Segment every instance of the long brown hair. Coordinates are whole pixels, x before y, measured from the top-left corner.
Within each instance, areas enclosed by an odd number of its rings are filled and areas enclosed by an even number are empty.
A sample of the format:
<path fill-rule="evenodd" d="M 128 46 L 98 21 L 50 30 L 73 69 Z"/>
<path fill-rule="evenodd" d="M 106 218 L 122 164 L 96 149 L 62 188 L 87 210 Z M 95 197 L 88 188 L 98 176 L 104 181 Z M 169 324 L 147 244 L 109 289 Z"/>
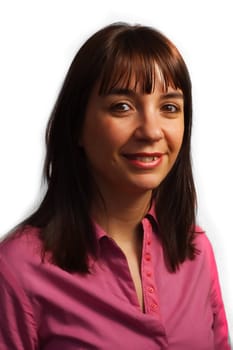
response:
<path fill-rule="evenodd" d="M 84 154 L 78 143 L 84 120 L 87 103 L 91 92 L 96 82 L 100 82 L 99 94 L 104 94 L 118 84 L 125 88 L 130 84 L 132 75 L 142 88 L 144 93 L 152 93 L 158 73 L 162 75 L 165 89 L 170 85 L 183 91 L 184 99 L 185 130 L 181 149 L 177 159 L 171 171 L 161 184 L 154 191 L 153 196 L 156 202 L 156 212 L 159 228 L 159 235 L 164 251 L 165 258 L 171 271 L 175 271 L 184 260 L 195 258 L 195 247 L 193 243 L 195 222 L 196 197 L 191 165 L 190 152 L 191 127 L 192 123 L 192 107 L 191 84 L 188 71 L 182 57 L 174 45 L 160 32 L 150 27 L 117 23 L 108 26 L 100 30 L 87 40 L 78 52 L 73 61 L 68 72 L 48 124 L 46 134 L 46 140 L 47 150 L 44 169 L 44 173 L 47 183 L 47 191 L 43 200 L 39 207 L 23 224 L 39 227 L 44 250 L 52 253 L 53 262 L 65 270 L 83 273 L 88 273 L 88 254 L 96 256 L 96 238 L 89 211 L 93 195 L 92 186 L 92 176 L 89 172 Z"/>

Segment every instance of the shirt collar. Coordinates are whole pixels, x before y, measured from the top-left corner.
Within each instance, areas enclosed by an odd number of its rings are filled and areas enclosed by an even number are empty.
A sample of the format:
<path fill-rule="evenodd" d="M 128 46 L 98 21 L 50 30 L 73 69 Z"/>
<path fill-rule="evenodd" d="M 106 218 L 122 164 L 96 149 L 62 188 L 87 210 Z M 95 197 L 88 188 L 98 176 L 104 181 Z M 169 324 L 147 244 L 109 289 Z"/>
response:
<path fill-rule="evenodd" d="M 155 205 L 155 201 L 152 201 L 150 208 L 148 212 L 145 216 L 145 218 L 148 218 L 152 223 L 156 224 L 157 227 L 158 223 L 158 222 L 156 214 Z M 108 237 L 107 233 L 104 230 L 94 219 L 93 221 L 94 229 L 96 233 L 96 236 L 98 241 L 103 237 Z"/>
<path fill-rule="evenodd" d="M 97 222 L 93 220 L 93 223 L 96 234 L 97 240 L 99 240 L 103 237 L 107 236 L 106 232 L 104 230 Z"/>
<path fill-rule="evenodd" d="M 145 216 L 145 217 L 149 216 L 153 218 L 156 223 L 158 223 L 158 222 L 156 214 L 156 207 L 154 199 L 151 204 L 150 208 L 148 212 Z"/>

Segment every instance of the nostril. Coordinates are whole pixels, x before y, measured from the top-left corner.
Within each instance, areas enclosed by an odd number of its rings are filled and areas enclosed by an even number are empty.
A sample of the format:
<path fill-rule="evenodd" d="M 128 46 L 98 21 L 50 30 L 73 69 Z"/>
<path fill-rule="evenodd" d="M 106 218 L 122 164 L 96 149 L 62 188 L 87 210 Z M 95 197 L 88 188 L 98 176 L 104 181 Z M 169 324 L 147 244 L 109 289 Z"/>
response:
<path fill-rule="evenodd" d="M 163 138 L 164 135 L 162 130 L 160 127 L 145 125 L 145 124 L 140 126 L 136 129 L 134 134 L 137 139 L 140 140 L 147 141 L 151 142 L 158 141 Z"/>

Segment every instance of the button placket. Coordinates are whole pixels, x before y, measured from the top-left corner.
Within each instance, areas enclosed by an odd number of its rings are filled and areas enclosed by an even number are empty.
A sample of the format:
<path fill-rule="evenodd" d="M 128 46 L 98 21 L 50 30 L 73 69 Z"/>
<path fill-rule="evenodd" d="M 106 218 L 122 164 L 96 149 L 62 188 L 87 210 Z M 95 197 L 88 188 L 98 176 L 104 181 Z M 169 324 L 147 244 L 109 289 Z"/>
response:
<path fill-rule="evenodd" d="M 151 239 L 152 229 L 149 222 L 146 218 L 143 223 L 144 233 L 143 251 L 142 256 L 142 270 L 143 288 L 145 308 L 146 312 L 154 314 L 159 312 L 158 307 L 157 289 L 156 289 L 154 276 L 153 271 L 152 251 L 151 248 L 152 243 Z"/>

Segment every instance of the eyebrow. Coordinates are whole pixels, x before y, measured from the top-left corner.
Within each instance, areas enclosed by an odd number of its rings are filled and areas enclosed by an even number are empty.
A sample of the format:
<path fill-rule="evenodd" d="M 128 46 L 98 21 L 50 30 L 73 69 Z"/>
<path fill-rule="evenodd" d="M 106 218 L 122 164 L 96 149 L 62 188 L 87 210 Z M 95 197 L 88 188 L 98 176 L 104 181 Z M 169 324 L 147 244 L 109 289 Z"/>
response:
<path fill-rule="evenodd" d="M 182 99 L 183 101 L 184 97 L 182 92 L 169 92 L 164 94 L 160 97 L 163 99 L 170 99 L 168 98 L 175 99 Z"/>
<path fill-rule="evenodd" d="M 119 88 L 114 88 L 105 94 L 106 96 L 113 95 L 118 95 L 135 96 L 136 94 L 136 92 L 135 91 L 131 89 Z M 162 94 L 161 99 L 170 99 L 168 98 L 177 99 L 184 99 L 183 93 L 178 91 L 174 91 L 176 92 L 169 92 Z"/>

